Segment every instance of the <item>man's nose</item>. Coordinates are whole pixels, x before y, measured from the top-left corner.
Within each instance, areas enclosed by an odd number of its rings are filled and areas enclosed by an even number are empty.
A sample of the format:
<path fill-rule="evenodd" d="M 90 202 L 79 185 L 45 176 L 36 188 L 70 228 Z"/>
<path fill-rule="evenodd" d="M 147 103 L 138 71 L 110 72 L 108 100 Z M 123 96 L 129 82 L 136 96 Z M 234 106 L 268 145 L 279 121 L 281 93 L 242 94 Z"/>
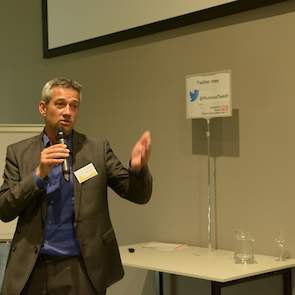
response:
<path fill-rule="evenodd" d="M 71 109 L 69 105 L 66 105 L 63 112 L 64 115 L 70 115 L 71 113 Z"/>

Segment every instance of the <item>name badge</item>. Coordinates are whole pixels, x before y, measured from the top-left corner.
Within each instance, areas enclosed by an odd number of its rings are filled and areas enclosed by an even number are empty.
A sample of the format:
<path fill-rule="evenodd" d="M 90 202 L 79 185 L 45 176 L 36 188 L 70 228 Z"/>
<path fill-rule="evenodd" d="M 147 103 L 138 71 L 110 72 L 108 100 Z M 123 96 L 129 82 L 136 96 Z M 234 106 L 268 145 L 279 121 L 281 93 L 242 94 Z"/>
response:
<path fill-rule="evenodd" d="M 98 174 L 93 164 L 91 163 L 75 171 L 74 174 L 76 177 L 79 183 L 82 183 L 87 180 L 97 175 Z"/>

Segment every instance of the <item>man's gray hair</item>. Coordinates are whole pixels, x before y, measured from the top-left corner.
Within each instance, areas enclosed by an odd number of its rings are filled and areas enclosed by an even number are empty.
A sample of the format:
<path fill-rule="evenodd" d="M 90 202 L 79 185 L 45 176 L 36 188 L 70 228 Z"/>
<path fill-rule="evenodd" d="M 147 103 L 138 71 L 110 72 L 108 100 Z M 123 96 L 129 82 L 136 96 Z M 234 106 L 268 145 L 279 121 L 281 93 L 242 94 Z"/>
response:
<path fill-rule="evenodd" d="M 70 79 L 64 78 L 54 78 L 46 83 L 42 89 L 41 98 L 46 104 L 48 104 L 52 97 L 52 91 L 54 87 L 58 87 L 74 89 L 75 90 L 79 93 L 80 99 L 81 102 L 82 94 L 82 85 L 76 81 Z"/>

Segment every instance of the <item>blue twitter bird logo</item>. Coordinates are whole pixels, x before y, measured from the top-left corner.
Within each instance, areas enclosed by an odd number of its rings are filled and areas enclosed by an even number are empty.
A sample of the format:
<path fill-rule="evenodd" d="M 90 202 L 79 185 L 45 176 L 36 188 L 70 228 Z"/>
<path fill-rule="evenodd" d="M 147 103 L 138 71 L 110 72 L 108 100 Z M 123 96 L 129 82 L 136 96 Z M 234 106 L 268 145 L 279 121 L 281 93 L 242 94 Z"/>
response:
<path fill-rule="evenodd" d="M 199 90 L 197 89 L 193 90 L 195 91 L 191 91 L 189 92 L 190 96 L 190 102 L 192 102 L 196 101 L 199 95 Z"/>

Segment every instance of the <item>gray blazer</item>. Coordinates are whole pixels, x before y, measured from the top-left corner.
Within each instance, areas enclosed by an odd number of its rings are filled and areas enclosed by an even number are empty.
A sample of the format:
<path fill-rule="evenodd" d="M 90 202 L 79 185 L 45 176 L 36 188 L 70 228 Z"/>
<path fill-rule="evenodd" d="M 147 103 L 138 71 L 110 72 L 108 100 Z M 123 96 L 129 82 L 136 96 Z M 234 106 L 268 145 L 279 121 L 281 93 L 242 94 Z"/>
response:
<path fill-rule="evenodd" d="M 143 168 L 140 174 L 135 174 L 125 168 L 115 155 L 107 141 L 98 142 L 91 140 L 84 135 L 74 131 L 73 136 L 73 167 L 74 171 L 92 162 L 99 174 L 81 184 L 74 178 L 75 216 L 74 224 L 77 238 L 80 243 L 82 257 L 85 263 L 88 274 L 93 284 L 98 291 L 103 290 L 123 277 L 123 271 L 115 235 L 111 222 L 109 214 L 107 195 L 107 186 L 111 187 L 114 191 L 122 197 L 138 204 L 146 203 L 150 199 L 152 190 L 152 178 L 147 167 Z M 33 178 L 33 172 L 39 163 L 42 146 L 42 134 L 11 145 L 7 148 L 6 163 L 4 174 L 4 181 L 0 191 L 0 220 L 8 222 L 19 216 L 15 233 L 12 241 L 4 278 L 2 290 L 2 295 L 18 295 L 25 285 L 34 266 L 43 241 L 43 232 L 47 208 L 46 191 L 37 187 Z"/>

